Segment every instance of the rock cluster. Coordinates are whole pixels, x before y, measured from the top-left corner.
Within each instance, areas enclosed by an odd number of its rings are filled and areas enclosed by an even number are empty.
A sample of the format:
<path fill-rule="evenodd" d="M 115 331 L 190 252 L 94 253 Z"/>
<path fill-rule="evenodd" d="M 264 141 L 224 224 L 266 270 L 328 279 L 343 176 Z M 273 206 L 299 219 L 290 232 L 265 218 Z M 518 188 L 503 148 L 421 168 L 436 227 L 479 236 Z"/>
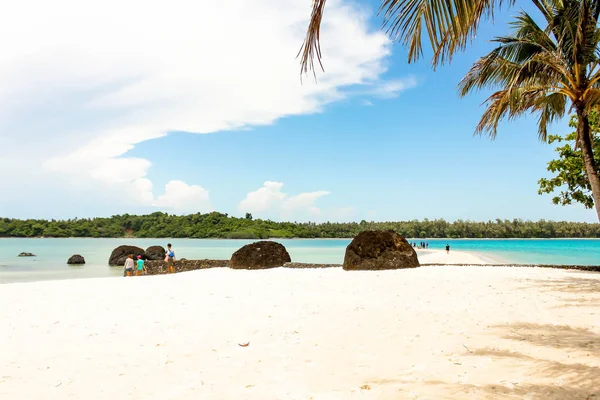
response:
<path fill-rule="evenodd" d="M 347 247 L 343 266 L 344 270 L 379 270 L 409 268 L 419 267 L 419 262 L 415 250 L 403 237 L 393 231 L 365 231 L 358 234 Z M 263 269 L 279 267 L 298 268 L 325 268 L 338 266 L 330 264 L 308 264 L 292 263 L 290 255 L 282 244 L 272 241 L 260 241 L 243 246 L 234 253 L 229 261 L 223 260 L 178 260 L 174 262 L 175 271 L 179 272 L 218 267 L 229 267 L 233 269 Z M 135 246 L 119 246 L 112 253 L 109 259 L 109 265 L 122 265 L 129 254 L 140 255 L 147 260 L 146 265 L 149 275 L 166 273 L 166 263 L 164 259 L 165 249 L 161 246 L 152 246 L 145 250 Z"/>
<path fill-rule="evenodd" d="M 22 252 L 17 256 L 22 257 L 35 257 L 36 255 L 32 253 L 26 252 Z"/>

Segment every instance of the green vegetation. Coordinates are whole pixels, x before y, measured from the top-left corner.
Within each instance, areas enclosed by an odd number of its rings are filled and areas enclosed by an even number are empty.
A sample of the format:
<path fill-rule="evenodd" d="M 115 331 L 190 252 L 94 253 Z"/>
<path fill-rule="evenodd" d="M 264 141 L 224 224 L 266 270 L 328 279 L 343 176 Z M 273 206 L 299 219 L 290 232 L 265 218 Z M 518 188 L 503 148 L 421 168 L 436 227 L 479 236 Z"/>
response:
<path fill-rule="evenodd" d="M 409 238 L 545 238 L 566 237 L 575 238 L 600 238 L 600 224 L 568 222 L 507 220 L 498 220 L 485 222 L 433 220 L 394 222 L 326 223 L 296 223 L 233 217 L 221 213 L 197 214 L 178 216 L 158 212 L 141 216 L 129 215 L 118 215 L 110 218 L 76 219 L 63 221 L 23 220 L 0 218 L 0 237 L 129 237 L 152 238 L 166 237 L 185 238 L 219 238 L 242 239 L 277 238 L 350 238 L 364 230 L 383 230 L 392 229 Z"/>
<path fill-rule="evenodd" d="M 583 156 L 581 148 L 576 145 L 577 132 L 575 131 L 565 136 L 555 135 L 551 135 L 547 138 L 549 143 L 557 142 L 559 145 L 556 149 L 558 154 L 558 158 L 549 162 L 547 169 L 555 175 L 549 179 L 543 178 L 539 180 L 539 194 L 552 193 L 558 190 L 563 189 L 560 193 L 552 198 L 553 204 L 566 205 L 576 202 L 583 204 L 585 207 L 590 209 L 594 207 L 594 201 L 591 192 L 591 187 L 585 173 L 583 161 Z M 600 124 L 598 112 L 592 111 L 589 116 L 591 132 L 593 136 L 593 141 L 595 162 L 598 174 L 600 174 L 600 170 L 598 167 L 600 164 Z M 570 121 L 569 126 L 573 128 L 577 128 L 577 116 L 573 116 Z"/>

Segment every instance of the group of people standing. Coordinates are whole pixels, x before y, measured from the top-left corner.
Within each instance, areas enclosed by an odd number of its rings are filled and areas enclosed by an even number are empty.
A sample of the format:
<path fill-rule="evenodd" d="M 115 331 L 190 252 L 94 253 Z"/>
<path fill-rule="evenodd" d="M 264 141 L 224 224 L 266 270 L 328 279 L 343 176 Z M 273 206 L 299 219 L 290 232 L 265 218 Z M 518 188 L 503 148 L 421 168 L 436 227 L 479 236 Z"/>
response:
<path fill-rule="evenodd" d="M 124 268 L 124 276 L 141 276 L 144 272 L 147 273 L 147 269 L 145 265 L 145 262 L 141 255 L 137 255 L 137 259 L 135 262 L 132 254 L 129 254 L 125 261 Z M 164 260 L 167 264 L 167 273 L 175 273 L 174 265 L 175 257 L 175 253 L 173 249 L 171 243 L 167 244 L 167 249 L 165 253 L 165 258 Z"/>
<path fill-rule="evenodd" d="M 429 247 L 429 243 L 427 242 L 421 242 L 418 244 L 415 242 L 413 242 L 409 244 L 411 244 L 413 248 L 424 249 L 428 249 Z M 447 243 L 445 247 L 446 253 L 448 253 L 449 255 L 450 249 L 450 245 L 448 244 Z"/>
<path fill-rule="evenodd" d="M 140 276 L 144 272 L 148 272 L 144 264 L 144 260 L 143 260 L 141 255 L 136 256 L 138 261 L 134 262 L 132 254 L 129 254 L 127 259 L 125 260 L 124 269 L 124 276 L 134 276 L 132 275 Z"/>

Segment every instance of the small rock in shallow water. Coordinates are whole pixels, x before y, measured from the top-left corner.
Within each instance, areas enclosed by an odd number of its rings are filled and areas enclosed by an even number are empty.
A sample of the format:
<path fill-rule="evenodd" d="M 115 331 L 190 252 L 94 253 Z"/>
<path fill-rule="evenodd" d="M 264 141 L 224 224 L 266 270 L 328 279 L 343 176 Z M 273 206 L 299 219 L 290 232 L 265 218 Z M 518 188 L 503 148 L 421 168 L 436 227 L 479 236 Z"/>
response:
<path fill-rule="evenodd" d="M 84 257 L 78 254 L 75 254 L 68 259 L 67 264 L 85 264 L 85 260 Z"/>
<path fill-rule="evenodd" d="M 36 255 L 32 253 L 26 252 L 22 252 L 17 256 L 22 257 L 35 257 Z"/>

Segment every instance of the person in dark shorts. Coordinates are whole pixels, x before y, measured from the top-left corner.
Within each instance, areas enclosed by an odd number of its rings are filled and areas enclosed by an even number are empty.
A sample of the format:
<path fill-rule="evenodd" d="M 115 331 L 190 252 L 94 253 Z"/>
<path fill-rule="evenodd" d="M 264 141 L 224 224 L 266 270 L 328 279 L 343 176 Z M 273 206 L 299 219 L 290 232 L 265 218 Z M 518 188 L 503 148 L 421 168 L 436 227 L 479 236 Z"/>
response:
<path fill-rule="evenodd" d="M 165 255 L 165 259 L 167 263 L 167 273 L 175 273 L 174 265 L 175 257 L 175 253 L 173 249 L 172 250 L 172 246 L 169 242 L 169 244 L 167 244 L 167 250 Z"/>
<path fill-rule="evenodd" d="M 134 268 L 134 264 L 133 255 L 130 254 L 126 260 L 125 259 L 124 270 L 124 276 L 133 276 Z"/>
<path fill-rule="evenodd" d="M 446 250 L 447 254 L 449 254 L 450 248 L 449 244 L 446 245 Z"/>

